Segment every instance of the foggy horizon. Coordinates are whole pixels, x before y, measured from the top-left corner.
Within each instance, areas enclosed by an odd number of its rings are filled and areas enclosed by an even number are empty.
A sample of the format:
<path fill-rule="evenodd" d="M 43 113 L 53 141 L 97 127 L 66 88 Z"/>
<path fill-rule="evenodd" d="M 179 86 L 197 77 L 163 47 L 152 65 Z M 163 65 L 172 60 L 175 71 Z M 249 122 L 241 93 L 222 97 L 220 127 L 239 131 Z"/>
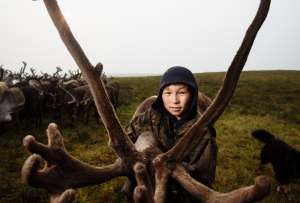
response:
<path fill-rule="evenodd" d="M 233 59 L 256 12 L 260 2 L 259 0 L 227 0 L 220 2 L 216 0 L 192 0 L 188 2 L 182 0 L 148 1 L 131 0 L 124 2 L 86 0 L 84 3 L 77 1 L 57 1 L 74 35 L 92 64 L 103 63 L 104 71 L 107 75 L 139 75 L 143 74 L 160 75 L 171 66 L 183 66 L 189 68 L 193 73 L 212 72 L 225 72 Z M 0 44 L 0 65 L 12 71 L 19 71 L 23 61 L 28 63 L 28 70 L 32 67 L 36 69 L 38 73 L 42 72 L 50 74 L 54 73 L 57 67 L 61 67 L 65 72 L 78 69 L 74 61 L 61 40 L 48 14 L 42 1 L 25 1 L 12 0 L 0 2 L 1 11 L 0 16 L 1 33 Z M 272 0 L 268 16 L 257 35 L 245 66 L 244 71 L 257 70 L 300 70 L 300 25 L 299 0 Z"/>

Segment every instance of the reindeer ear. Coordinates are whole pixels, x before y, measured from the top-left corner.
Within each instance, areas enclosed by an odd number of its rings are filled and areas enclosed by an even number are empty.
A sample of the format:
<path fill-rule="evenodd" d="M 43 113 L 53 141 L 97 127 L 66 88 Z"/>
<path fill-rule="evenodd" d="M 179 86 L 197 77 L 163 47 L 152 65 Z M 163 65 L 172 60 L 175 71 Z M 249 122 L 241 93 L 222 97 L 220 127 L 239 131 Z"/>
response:
<path fill-rule="evenodd" d="M 19 107 L 23 106 L 25 102 L 25 98 L 23 93 L 19 88 L 15 87 L 11 88 L 10 87 L 10 92 L 12 95 L 12 99 L 13 99 L 12 103 Z"/>

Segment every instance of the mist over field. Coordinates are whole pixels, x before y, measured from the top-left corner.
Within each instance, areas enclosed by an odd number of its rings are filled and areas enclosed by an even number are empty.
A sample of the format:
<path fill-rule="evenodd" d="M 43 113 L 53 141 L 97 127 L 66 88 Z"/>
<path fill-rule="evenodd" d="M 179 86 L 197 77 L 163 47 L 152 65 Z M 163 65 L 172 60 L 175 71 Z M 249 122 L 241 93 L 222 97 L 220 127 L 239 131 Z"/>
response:
<path fill-rule="evenodd" d="M 249 24 L 254 16 L 259 4 L 260 0 L 191 0 L 187 1 L 181 0 L 157 0 L 147 1 L 131 0 L 124 2 L 85 0 L 87 1 L 58 1 L 65 16 L 75 36 L 93 65 L 99 62 L 103 63 L 105 72 L 109 75 L 124 74 L 162 74 L 167 68 L 177 65 L 185 66 L 195 73 L 204 72 L 215 72 L 226 71 L 242 40 Z M 65 70 L 76 70 L 77 66 L 61 41 L 49 17 L 42 1 L 18 0 L 1 0 L 0 5 L 1 10 L 0 15 L 1 34 L 0 41 L 0 62 L 4 67 L 13 71 L 18 70 L 23 61 L 40 71 L 52 74 L 57 66 L 61 67 Z M 279 69 L 290 70 L 300 70 L 300 62 L 299 58 L 300 48 L 300 20 L 299 12 L 300 0 L 272 0 L 268 17 L 258 34 L 244 70 L 275 70 Z"/>

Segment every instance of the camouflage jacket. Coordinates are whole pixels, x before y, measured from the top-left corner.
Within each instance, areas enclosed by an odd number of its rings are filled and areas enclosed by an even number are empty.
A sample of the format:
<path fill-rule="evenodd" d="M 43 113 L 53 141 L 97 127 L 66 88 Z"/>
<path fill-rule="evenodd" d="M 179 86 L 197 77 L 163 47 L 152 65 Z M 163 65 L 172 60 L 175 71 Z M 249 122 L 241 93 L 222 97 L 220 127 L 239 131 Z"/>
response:
<path fill-rule="evenodd" d="M 155 111 L 153 108 L 149 108 L 149 109 L 135 117 L 127 128 L 127 132 L 134 143 L 138 136 L 143 132 L 148 131 L 152 132 L 159 144 L 159 148 L 164 152 L 172 148 L 175 144 L 188 130 L 197 120 L 201 115 L 200 110 L 194 118 L 184 123 L 179 127 L 177 129 L 171 130 L 170 123 L 169 125 L 168 117 L 164 116 L 159 112 Z M 215 139 L 216 133 L 214 128 L 211 126 L 209 126 L 207 132 L 203 137 L 198 143 L 190 143 L 194 148 L 192 152 L 184 162 L 186 163 L 189 169 L 190 175 L 202 183 L 210 187 L 215 178 L 216 163 L 217 153 L 217 147 Z"/>

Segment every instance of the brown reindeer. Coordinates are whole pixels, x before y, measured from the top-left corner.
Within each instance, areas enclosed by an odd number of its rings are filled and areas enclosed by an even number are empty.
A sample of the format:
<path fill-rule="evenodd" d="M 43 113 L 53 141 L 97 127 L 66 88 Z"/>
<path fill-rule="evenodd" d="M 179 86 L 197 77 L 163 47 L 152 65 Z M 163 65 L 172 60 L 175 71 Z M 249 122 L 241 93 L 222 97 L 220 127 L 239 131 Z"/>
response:
<path fill-rule="evenodd" d="M 119 176 L 135 177 L 137 184 L 133 194 L 134 202 L 161 203 L 167 200 L 166 191 L 166 183 L 169 178 L 173 178 L 189 193 L 200 201 L 209 203 L 226 202 L 253 202 L 261 199 L 269 193 L 270 187 L 269 179 L 264 176 L 257 177 L 254 185 L 237 189 L 228 193 L 220 193 L 209 188 L 192 178 L 180 163 L 190 152 L 190 143 L 198 143 L 205 131 L 207 126 L 216 121 L 222 113 L 229 102 L 234 92 L 242 69 L 245 63 L 257 33 L 265 19 L 269 10 L 270 0 L 262 0 L 257 13 L 245 36 L 241 45 L 228 70 L 222 86 L 213 102 L 199 119 L 172 149 L 164 153 L 157 148 L 151 139 L 139 141 L 143 146 L 133 144 L 122 128 L 107 94 L 102 81 L 97 76 L 94 69 L 70 30 L 55 0 L 44 0 L 47 9 L 63 41 L 79 67 L 87 81 L 96 105 L 98 112 L 102 119 L 108 133 L 109 143 L 119 157 L 113 164 L 99 167 L 86 164 L 71 156 L 67 151 L 64 145 L 63 138 L 56 124 L 52 123 L 47 127 L 48 146 L 37 142 L 33 136 L 26 136 L 23 141 L 26 148 L 33 153 L 25 162 L 22 169 L 22 181 L 32 186 L 45 188 L 50 192 L 50 202 L 72 202 L 75 197 L 75 188 L 91 185 L 99 184 Z M 156 157 L 152 160 L 149 159 L 141 149 L 151 149 Z M 150 180 L 149 165 L 154 168 L 155 183 Z M 45 163 L 43 170 L 38 167 L 44 159 Z"/>
<path fill-rule="evenodd" d="M 5 83 L 0 81 L 0 123 L 3 122 L 7 122 L 12 120 L 12 114 L 16 112 L 17 112 L 23 108 L 25 102 L 25 98 L 23 93 L 19 88 L 15 87 L 9 88 Z"/>

